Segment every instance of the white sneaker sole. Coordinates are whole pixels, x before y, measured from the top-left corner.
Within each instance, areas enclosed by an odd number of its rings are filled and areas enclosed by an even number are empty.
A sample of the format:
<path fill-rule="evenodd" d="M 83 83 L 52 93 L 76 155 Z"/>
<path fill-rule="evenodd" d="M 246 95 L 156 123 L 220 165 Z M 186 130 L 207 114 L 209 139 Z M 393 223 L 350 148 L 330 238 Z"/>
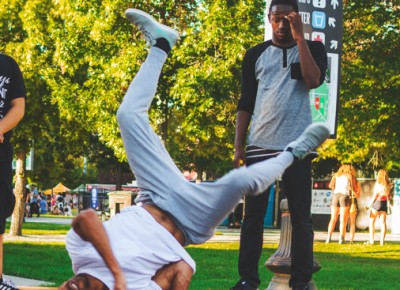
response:
<path fill-rule="evenodd" d="M 135 25 L 146 25 L 153 38 L 154 42 L 149 44 L 154 45 L 157 38 L 165 38 L 170 43 L 171 49 L 180 38 L 179 33 L 174 29 L 165 25 L 160 23 L 150 15 L 143 11 L 136 9 L 130 8 L 125 11 L 125 14 L 128 20 Z"/>
<path fill-rule="evenodd" d="M 324 125 L 317 123 L 315 123 L 308 126 L 298 139 L 292 142 L 287 146 L 285 150 L 290 147 L 294 155 L 300 159 L 302 159 L 311 152 L 317 149 L 329 136 L 329 129 Z M 301 148 L 301 143 L 308 139 L 310 144 L 304 148 Z"/>

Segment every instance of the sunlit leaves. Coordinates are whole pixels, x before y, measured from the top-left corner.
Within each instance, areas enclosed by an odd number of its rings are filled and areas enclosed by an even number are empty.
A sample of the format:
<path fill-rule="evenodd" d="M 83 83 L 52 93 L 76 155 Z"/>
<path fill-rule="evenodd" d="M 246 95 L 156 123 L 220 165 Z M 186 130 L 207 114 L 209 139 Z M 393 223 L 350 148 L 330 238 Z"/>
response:
<path fill-rule="evenodd" d="M 399 173 L 400 167 L 399 153 L 400 139 L 400 128 L 398 122 L 400 99 L 400 61 L 398 54 L 400 47 L 400 7 L 391 1 L 344 1 L 344 21 L 343 55 L 341 88 L 341 94 L 339 102 L 339 119 L 338 138 L 328 150 L 322 150 L 322 155 L 336 158 L 342 162 L 350 162 L 359 164 L 364 169 L 369 170 L 385 167 L 393 174 Z M 370 161 L 376 152 L 383 157 L 378 165 L 374 169 Z"/>

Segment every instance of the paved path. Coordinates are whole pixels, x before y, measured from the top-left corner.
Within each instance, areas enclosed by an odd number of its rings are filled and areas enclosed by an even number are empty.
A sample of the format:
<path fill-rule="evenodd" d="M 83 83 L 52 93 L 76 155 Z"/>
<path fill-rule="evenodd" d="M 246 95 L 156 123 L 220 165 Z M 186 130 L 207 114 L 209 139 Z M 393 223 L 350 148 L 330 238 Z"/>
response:
<path fill-rule="evenodd" d="M 38 242 L 65 242 L 65 235 L 25 235 L 17 237 L 11 236 L 7 234 L 3 236 L 5 241 L 15 241 Z M 240 238 L 240 229 L 229 229 L 225 227 L 221 227 L 217 229 L 215 235 L 207 242 L 238 242 Z M 264 229 L 264 244 L 275 244 L 279 243 L 280 237 L 280 229 Z M 355 238 L 355 242 L 364 242 L 368 240 L 368 232 L 363 232 L 361 233 L 356 233 Z M 314 241 L 322 242 L 326 240 L 326 232 L 320 231 L 315 231 Z M 392 234 L 390 233 L 386 235 L 386 241 L 391 242 L 400 242 L 400 234 Z M 332 237 L 332 242 L 336 242 L 339 238 L 339 234 L 335 232 Z M 376 244 L 380 234 L 378 230 L 375 236 Z"/>
<path fill-rule="evenodd" d="M 240 229 L 234 229 L 218 228 L 215 234 L 208 242 L 230 242 L 239 241 L 240 235 Z M 280 229 L 264 229 L 264 244 L 275 244 L 279 243 L 280 237 Z M 355 234 L 355 242 L 364 242 L 368 241 L 369 237 L 368 232 L 359 232 Z M 323 231 L 314 231 L 314 240 L 320 242 L 324 242 L 327 236 L 327 232 Z M 400 234 L 395 234 L 387 233 L 385 241 L 392 242 L 396 242 L 400 243 Z M 332 237 L 332 243 L 339 241 L 339 233 L 335 232 Z M 380 236 L 379 229 L 375 234 L 375 243 L 379 244 L 378 240 Z"/>
<path fill-rule="evenodd" d="M 38 217 L 37 218 L 35 214 L 33 217 L 26 217 L 25 220 L 26 222 L 41 223 L 46 223 L 65 224 L 71 224 L 73 218 L 67 217 L 63 218 L 45 217 L 42 216 Z M 10 220 L 9 218 L 8 221 Z"/>
<path fill-rule="evenodd" d="M 29 279 L 18 277 L 7 275 L 4 276 L 12 280 L 15 284 L 15 285 L 20 286 L 53 286 L 49 282 L 38 280 Z"/>
<path fill-rule="evenodd" d="M 228 242 L 239 241 L 240 231 L 239 229 L 230 229 L 221 225 L 217 230 L 215 235 L 211 238 L 209 242 Z M 24 235 L 21 237 L 12 237 L 5 235 L 4 237 L 6 241 L 33 241 L 31 242 L 40 241 L 47 241 L 51 242 L 56 241 L 62 242 L 65 241 L 65 235 Z M 63 224 L 71 224 L 73 218 L 67 218 L 41 217 L 38 218 L 34 216 L 30 218 L 26 218 L 26 222 L 50 223 Z M 264 243 L 278 243 L 280 238 L 280 229 L 268 229 L 270 228 L 264 230 Z M 368 240 L 368 233 L 366 232 L 361 233 L 357 232 L 355 236 L 356 242 L 363 242 Z M 326 231 L 315 231 L 315 241 L 326 241 Z M 388 233 L 386 237 L 385 241 L 396 242 L 400 242 L 400 234 L 392 234 Z M 338 241 L 340 235 L 335 231 L 332 238 L 332 242 Z M 379 229 L 375 235 L 375 240 L 379 239 Z"/>

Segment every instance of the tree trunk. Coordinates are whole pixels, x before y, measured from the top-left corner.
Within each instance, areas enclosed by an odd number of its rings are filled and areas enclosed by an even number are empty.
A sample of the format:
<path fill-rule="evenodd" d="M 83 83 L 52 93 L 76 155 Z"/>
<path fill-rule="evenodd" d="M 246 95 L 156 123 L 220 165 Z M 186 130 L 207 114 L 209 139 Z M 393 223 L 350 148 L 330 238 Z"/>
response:
<path fill-rule="evenodd" d="M 122 188 L 122 166 L 121 162 L 117 161 L 116 164 L 117 162 L 116 166 L 117 168 L 116 185 L 116 190 L 121 190 Z"/>
<path fill-rule="evenodd" d="M 12 215 L 12 219 L 9 234 L 12 236 L 22 236 L 22 226 L 25 212 L 26 192 L 26 174 L 25 170 L 26 164 L 25 165 L 26 156 L 26 152 L 24 151 L 17 155 L 16 170 L 15 179 L 15 186 L 14 193 L 16 200 L 14 211 Z"/>
<path fill-rule="evenodd" d="M 202 169 L 198 169 L 197 172 L 197 182 L 202 182 L 203 180 L 203 171 Z"/>

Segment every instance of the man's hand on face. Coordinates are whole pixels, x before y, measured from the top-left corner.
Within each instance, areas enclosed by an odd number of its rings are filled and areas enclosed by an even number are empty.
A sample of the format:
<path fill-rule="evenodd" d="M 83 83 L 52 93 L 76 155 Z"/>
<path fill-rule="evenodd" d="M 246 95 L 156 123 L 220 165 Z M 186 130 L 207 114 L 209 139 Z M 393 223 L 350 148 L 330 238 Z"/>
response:
<path fill-rule="evenodd" d="M 302 40 L 304 39 L 303 28 L 303 24 L 301 18 L 301 17 L 297 12 L 293 11 L 291 12 L 289 12 L 285 17 L 289 22 L 293 39 L 297 42 Z"/>

